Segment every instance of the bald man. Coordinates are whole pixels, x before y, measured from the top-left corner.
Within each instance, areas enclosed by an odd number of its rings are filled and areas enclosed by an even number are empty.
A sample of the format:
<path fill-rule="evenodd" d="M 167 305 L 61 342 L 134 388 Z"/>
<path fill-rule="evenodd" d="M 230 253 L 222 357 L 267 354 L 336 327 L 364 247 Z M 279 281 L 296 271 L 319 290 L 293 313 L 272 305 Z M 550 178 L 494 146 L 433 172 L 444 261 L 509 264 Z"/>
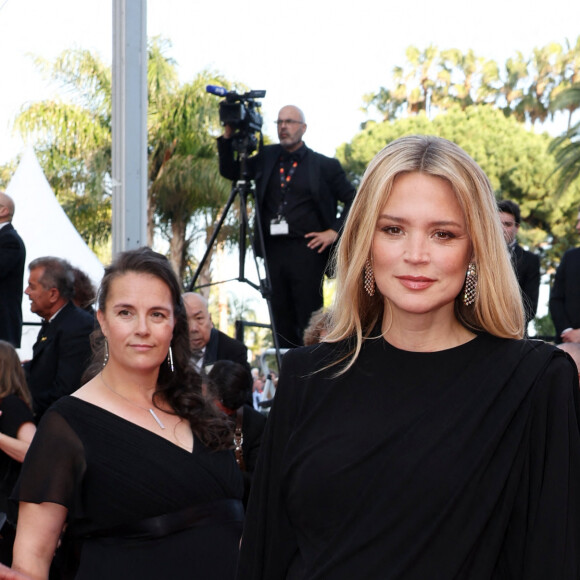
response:
<path fill-rule="evenodd" d="M 188 292 L 182 295 L 187 314 L 190 343 L 195 363 L 199 371 L 205 370 L 219 360 L 228 360 L 239 363 L 246 369 L 248 376 L 248 391 L 252 386 L 251 370 L 247 358 L 248 349 L 243 343 L 214 328 L 208 308 L 208 302 L 200 293 Z"/>
<path fill-rule="evenodd" d="M 26 255 L 25 245 L 17 232 L 11 224 L 15 210 L 14 201 L 5 193 L 0 191 L 0 339 L 7 341 L 17 348 L 21 345 L 22 322 L 22 311 L 21 307 L 23 292 L 24 271 Z"/>
<path fill-rule="evenodd" d="M 297 106 L 289 105 L 281 109 L 276 120 L 279 144 L 266 146 L 247 162 L 247 175 L 256 182 L 256 195 L 265 242 L 265 256 L 268 264 L 272 287 L 271 304 L 280 347 L 289 348 L 303 345 L 303 334 L 312 313 L 323 306 L 322 285 L 332 244 L 337 241 L 339 233 L 354 198 L 355 191 L 338 161 L 315 152 L 306 146 L 303 139 L 307 126 L 303 112 Z M 233 128 L 226 126 L 224 133 L 218 140 L 221 174 L 232 181 L 240 178 L 240 165 L 232 144 Z M 343 209 L 338 211 L 340 203 Z M 256 251 L 261 255 L 261 248 Z"/>

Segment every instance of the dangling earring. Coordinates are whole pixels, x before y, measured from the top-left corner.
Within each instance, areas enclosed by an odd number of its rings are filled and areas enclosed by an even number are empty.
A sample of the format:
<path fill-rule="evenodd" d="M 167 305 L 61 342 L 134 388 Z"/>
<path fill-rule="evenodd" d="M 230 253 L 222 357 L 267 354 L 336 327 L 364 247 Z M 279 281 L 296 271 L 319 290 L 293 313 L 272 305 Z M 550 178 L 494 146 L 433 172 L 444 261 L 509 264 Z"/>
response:
<path fill-rule="evenodd" d="M 172 372 L 174 372 L 174 365 L 173 360 L 172 349 L 171 344 L 169 347 L 167 359 L 168 364 L 171 371 Z"/>
<path fill-rule="evenodd" d="M 104 358 L 102 366 L 104 368 L 106 365 L 109 359 L 109 351 L 107 338 L 105 336 L 104 341 Z"/>
<path fill-rule="evenodd" d="M 370 260 L 368 257 L 364 267 L 364 288 L 367 293 L 370 297 L 374 296 L 375 292 L 375 286 L 376 288 L 374 274 Z"/>
<path fill-rule="evenodd" d="M 475 263 L 470 263 L 468 267 L 465 282 L 463 301 L 466 307 L 472 305 L 475 301 L 477 290 L 477 271 Z"/>

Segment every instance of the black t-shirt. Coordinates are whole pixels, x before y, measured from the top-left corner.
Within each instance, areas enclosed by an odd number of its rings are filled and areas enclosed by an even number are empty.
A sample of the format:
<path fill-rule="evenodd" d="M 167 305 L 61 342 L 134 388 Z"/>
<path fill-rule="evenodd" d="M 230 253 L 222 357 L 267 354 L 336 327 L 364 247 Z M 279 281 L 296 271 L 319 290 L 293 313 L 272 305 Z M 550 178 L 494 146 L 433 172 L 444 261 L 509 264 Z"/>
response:
<path fill-rule="evenodd" d="M 35 423 L 31 410 L 20 398 L 15 395 L 9 395 L 0 401 L 0 433 L 16 438 L 19 428 L 27 422 Z M 18 477 L 20 471 L 21 463 L 13 459 L 4 452 L 0 451 L 0 511 L 7 511 L 7 500 Z"/>

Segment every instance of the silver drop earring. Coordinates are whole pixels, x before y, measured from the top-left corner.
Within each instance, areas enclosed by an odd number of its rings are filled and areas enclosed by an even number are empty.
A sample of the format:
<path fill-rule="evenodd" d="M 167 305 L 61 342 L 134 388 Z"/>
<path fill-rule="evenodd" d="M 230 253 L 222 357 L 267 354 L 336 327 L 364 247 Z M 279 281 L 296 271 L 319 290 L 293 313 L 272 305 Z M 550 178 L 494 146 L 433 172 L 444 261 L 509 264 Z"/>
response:
<path fill-rule="evenodd" d="M 102 366 L 103 368 L 106 366 L 109 359 L 109 350 L 107 338 L 105 336 L 104 341 L 104 358 Z"/>
<path fill-rule="evenodd" d="M 367 260 L 364 267 L 364 288 L 367 293 L 370 297 L 374 296 L 376 287 L 373 269 L 369 258 Z"/>
<path fill-rule="evenodd" d="M 477 271 L 475 263 L 470 263 L 468 267 L 465 282 L 463 301 L 466 306 L 472 305 L 475 301 L 476 296 L 477 292 Z"/>
<path fill-rule="evenodd" d="M 174 372 L 174 365 L 173 360 L 172 349 L 171 344 L 169 347 L 167 361 L 171 372 Z"/>

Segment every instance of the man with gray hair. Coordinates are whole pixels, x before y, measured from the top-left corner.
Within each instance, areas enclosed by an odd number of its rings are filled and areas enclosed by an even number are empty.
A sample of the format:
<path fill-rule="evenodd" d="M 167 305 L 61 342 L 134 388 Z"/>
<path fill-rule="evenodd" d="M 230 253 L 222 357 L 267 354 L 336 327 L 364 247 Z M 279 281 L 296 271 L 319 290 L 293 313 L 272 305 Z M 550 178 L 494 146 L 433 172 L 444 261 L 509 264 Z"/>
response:
<path fill-rule="evenodd" d="M 71 265 L 65 260 L 54 257 L 43 257 L 33 260 L 29 265 L 30 275 L 25 293 L 30 299 L 31 311 L 43 319 L 42 327 L 33 348 L 33 358 L 23 364 L 34 405 L 37 421 L 51 404 L 62 396 L 70 394 L 79 388 L 82 374 L 89 362 L 91 351 L 89 337 L 94 328 L 94 317 L 87 312 L 75 306 L 72 300 L 74 292 L 74 276 Z"/>
<path fill-rule="evenodd" d="M 10 342 L 14 347 L 19 348 L 21 343 L 22 323 L 22 302 L 24 271 L 26 254 L 25 245 L 12 224 L 15 207 L 13 200 L 6 194 L 0 191 L 0 339 Z"/>

